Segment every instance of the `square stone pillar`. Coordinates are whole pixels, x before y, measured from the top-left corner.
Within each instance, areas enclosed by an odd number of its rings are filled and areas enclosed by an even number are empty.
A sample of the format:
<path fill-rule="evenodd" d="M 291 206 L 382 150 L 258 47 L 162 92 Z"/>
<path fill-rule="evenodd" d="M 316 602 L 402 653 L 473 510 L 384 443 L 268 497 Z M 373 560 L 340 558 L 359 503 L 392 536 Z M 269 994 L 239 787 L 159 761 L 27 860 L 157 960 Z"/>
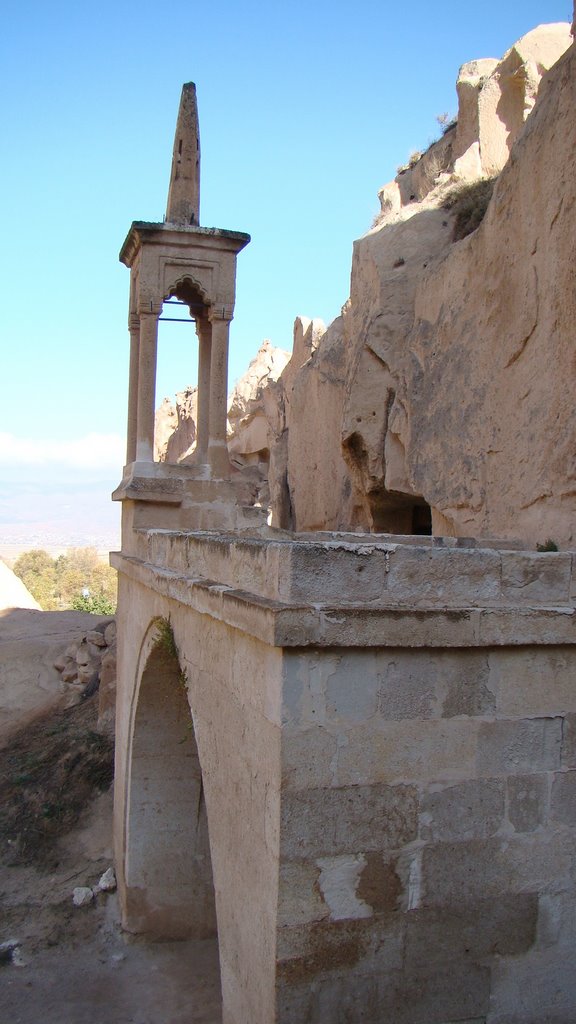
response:
<path fill-rule="evenodd" d="M 229 337 L 229 320 L 212 314 L 211 319 L 212 334 L 211 343 L 209 410 L 209 432 L 208 457 L 212 477 L 220 479 L 228 479 L 230 475 L 230 466 L 226 441 L 227 411 L 228 351 Z"/>
<path fill-rule="evenodd" d="M 131 313 L 129 317 L 130 349 L 129 376 L 128 418 L 127 431 L 127 455 L 126 460 L 128 464 L 136 461 L 137 428 L 138 390 L 140 331 L 140 321 L 137 314 Z"/>
<path fill-rule="evenodd" d="M 212 336 L 212 326 L 209 320 L 199 316 L 196 322 L 196 329 L 199 347 L 198 356 L 197 424 L 197 438 L 195 462 L 206 463 L 208 456 L 209 429 L 210 391 Z"/>
<path fill-rule="evenodd" d="M 139 338 L 137 419 L 136 450 L 136 462 L 153 462 L 154 447 L 155 396 L 157 351 L 158 320 L 160 309 L 150 311 L 141 311 L 139 318 L 140 323 Z"/>

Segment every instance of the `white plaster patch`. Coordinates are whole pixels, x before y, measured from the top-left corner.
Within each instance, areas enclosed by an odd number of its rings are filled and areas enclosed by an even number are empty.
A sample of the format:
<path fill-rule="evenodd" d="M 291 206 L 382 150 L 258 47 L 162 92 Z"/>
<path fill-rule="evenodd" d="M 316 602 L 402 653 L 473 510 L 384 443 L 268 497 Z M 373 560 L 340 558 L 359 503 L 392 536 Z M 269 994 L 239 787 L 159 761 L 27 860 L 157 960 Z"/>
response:
<path fill-rule="evenodd" d="M 366 865 L 366 860 L 363 854 L 344 855 L 328 858 L 322 858 L 315 861 L 321 870 L 319 885 L 323 897 L 330 911 L 331 920 L 368 918 L 374 914 L 372 908 L 362 900 L 357 897 L 356 892 L 361 872 Z"/>
<path fill-rule="evenodd" d="M 420 905 L 422 894 L 422 855 L 419 851 L 410 864 L 408 895 L 408 910 L 416 910 Z"/>

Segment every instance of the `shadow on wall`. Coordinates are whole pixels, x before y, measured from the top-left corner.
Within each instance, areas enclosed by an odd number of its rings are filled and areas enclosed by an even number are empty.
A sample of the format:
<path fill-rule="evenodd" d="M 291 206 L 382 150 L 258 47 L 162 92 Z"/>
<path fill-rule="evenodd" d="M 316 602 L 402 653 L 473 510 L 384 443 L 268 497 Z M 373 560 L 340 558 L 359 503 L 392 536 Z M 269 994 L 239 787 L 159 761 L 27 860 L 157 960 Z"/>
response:
<path fill-rule="evenodd" d="M 142 675 L 133 728 L 126 845 L 124 926 L 131 932 L 143 933 L 154 939 L 208 938 L 217 934 L 215 906 L 206 808 L 200 763 L 186 689 L 186 682 L 171 637 L 160 628 L 157 639 Z"/>

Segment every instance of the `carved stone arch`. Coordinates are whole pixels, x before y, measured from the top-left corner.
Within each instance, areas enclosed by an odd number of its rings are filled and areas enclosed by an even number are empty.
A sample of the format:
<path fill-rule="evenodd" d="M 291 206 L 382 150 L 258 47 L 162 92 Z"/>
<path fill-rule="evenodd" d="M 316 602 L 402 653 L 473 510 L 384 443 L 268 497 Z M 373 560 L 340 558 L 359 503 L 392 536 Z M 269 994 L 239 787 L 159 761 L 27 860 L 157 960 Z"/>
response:
<path fill-rule="evenodd" d="M 194 275 L 187 270 L 176 279 L 166 285 L 163 301 L 175 297 L 191 306 L 202 307 L 204 316 L 208 316 L 208 312 L 212 305 L 212 299 L 208 291 L 207 282 L 203 282 L 199 279 L 199 275 Z"/>
<path fill-rule="evenodd" d="M 166 620 L 152 619 L 144 637 L 138 660 L 137 675 L 130 717 L 126 793 L 124 878 L 125 882 L 124 925 L 127 930 L 163 939 L 202 938 L 215 935 L 217 931 L 207 815 L 202 773 L 185 679 L 175 647 L 165 639 L 172 634 L 158 627 Z"/>

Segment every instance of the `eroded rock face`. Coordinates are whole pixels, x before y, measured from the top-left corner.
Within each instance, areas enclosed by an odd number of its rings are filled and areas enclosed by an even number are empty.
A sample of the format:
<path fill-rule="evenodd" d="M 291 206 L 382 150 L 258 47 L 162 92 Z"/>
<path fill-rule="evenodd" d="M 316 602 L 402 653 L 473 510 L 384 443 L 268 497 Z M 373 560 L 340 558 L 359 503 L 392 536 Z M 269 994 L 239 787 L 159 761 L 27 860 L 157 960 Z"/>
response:
<path fill-rule="evenodd" d="M 250 363 L 246 372 L 236 383 L 229 397 L 228 404 L 228 449 L 233 464 L 240 465 L 262 461 L 268 463 L 268 425 L 263 405 L 262 395 L 265 388 L 277 380 L 290 358 L 290 354 L 279 348 L 273 346 L 269 340 L 264 340 L 255 357 Z"/>
<path fill-rule="evenodd" d="M 274 525 L 284 528 L 323 529 L 342 529 L 357 520 L 352 481 L 339 445 L 345 390 L 347 357 L 342 316 L 334 321 L 327 330 L 322 320 L 297 317 L 294 329 L 294 344 L 292 356 L 277 384 L 265 392 L 264 401 L 270 426 L 271 452 L 269 480 Z"/>
<path fill-rule="evenodd" d="M 156 461 L 164 461 L 172 463 L 184 462 L 194 453 L 196 442 L 197 403 L 197 387 L 187 386 L 183 391 L 176 394 L 176 402 L 174 406 L 169 398 L 165 398 L 156 412 L 155 419 L 154 446 L 155 450 L 154 457 Z"/>
<path fill-rule="evenodd" d="M 40 609 L 40 605 L 30 593 L 22 581 L 14 573 L 4 561 L 0 558 L 0 611 L 12 608 L 19 608 Z"/>
<path fill-rule="evenodd" d="M 574 354 L 573 336 L 575 283 L 576 135 L 573 112 L 576 101 L 576 54 L 572 46 L 544 81 L 535 108 L 497 184 L 485 219 L 477 232 L 455 245 L 438 265 L 432 265 L 417 288 L 414 326 L 409 343 L 414 371 L 406 378 L 411 402 L 408 456 L 416 484 L 445 520 L 437 522 L 440 532 L 519 536 L 538 543 L 550 537 L 561 543 L 573 543 L 576 488 L 573 442 L 576 426 L 573 396 Z"/>
<path fill-rule="evenodd" d="M 251 501 L 264 505 L 268 505 L 269 425 L 264 406 L 264 392 L 277 380 L 290 358 L 290 354 L 272 345 L 269 340 L 265 340 L 243 376 L 237 381 L 228 399 L 228 449 L 232 467 L 245 477 Z M 186 463 L 192 456 L 196 447 L 197 387 L 189 387 L 177 394 L 175 406 L 166 397 L 155 414 L 155 460 L 174 463 Z"/>
<path fill-rule="evenodd" d="M 534 543 L 550 537 L 569 543 L 575 501 L 569 450 L 573 434 L 569 326 L 574 314 L 574 126 L 568 113 L 575 103 L 569 25 L 542 26 L 527 34 L 500 60 L 475 61 L 462 67 L 458 81 L 459 117 L 438 142 L 380 191 L 381 215 L 375 226 L 354 245 L 350 299 L 337 322 L 309 337 L 311 321 L 296 321 L 294 353 L 278 384 L 265 398 L 273 438 L 270 479 L 275 523 L 303 530 L 325 527 L 467 535 L 518 536 Z M 484 222 L 467 239 L 453 243 L 455 208 L 446 208 L 449 192 L 501 172 Z"/>

